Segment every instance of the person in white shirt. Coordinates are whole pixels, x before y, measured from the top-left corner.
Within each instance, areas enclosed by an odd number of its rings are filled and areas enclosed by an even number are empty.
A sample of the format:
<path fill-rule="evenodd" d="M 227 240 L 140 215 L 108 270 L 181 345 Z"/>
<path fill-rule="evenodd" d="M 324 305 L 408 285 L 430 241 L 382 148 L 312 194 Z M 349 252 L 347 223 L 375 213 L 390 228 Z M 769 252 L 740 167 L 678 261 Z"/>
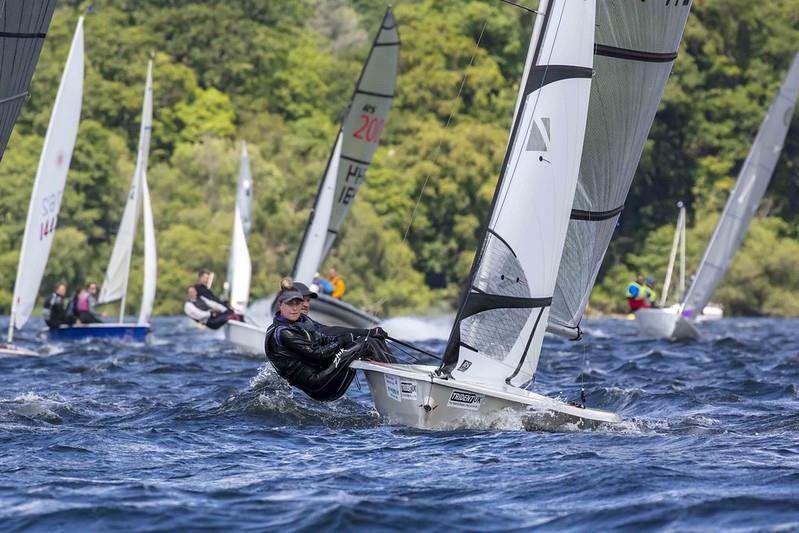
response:
<path fill-rule="evenodd" d="M 184 313 L 197 322 L 203 324 L 211 329 L 217 329 L 221 327 L 230 320 L 241 320 L 241 316 L 231 311 L 224 305 L 213 300 L 203 297 L 198 297 L 196 287 L 192 286 L 188 288 L 188 297 L 184 305 Z"/>

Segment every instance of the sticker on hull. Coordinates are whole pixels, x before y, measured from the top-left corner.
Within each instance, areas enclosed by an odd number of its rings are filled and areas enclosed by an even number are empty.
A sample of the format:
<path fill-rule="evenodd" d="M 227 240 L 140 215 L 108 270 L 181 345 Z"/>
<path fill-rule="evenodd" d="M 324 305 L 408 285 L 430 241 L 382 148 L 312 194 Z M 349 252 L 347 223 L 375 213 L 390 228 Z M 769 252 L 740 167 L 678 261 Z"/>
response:
<path fill-rule="evenodd" d="M 401 381 L 400 384 L 401 394 L 401 398 L 405 400 L 417 400 L 417 395 L 416 384 L 411 381 Z"/>
<path fill-rule="evenodd" d="M 453 390 L 448 401 L 447 406 L 462 409 L 477 411 L 480 407 L 485 396 L 470 392 L 457 390 Z"/>
<path fill-rule="evenodd" d="M 399 377 L 387 374 L 384 374 L 384 378 L 388 397 L 396 401 L 401 402 L 401 389 Z"/>

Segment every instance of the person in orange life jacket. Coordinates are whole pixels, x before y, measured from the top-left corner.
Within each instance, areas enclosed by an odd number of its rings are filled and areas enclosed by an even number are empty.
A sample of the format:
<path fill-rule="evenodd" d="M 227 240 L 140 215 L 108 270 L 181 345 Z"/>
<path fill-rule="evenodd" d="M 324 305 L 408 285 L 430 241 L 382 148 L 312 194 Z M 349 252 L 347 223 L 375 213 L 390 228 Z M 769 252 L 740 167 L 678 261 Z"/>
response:
<path fill-rule="evenodd" d="M 650 305 L 646 298 L 646 293 L 644 285 L 644 277 L 639 271 L 636 276 L 636 280 L 628 285 L 627 290 L 627 300 L 630 312 L 634 312 L 641 308 L 645 308 L 650 307 Z"/>
<path fill-rule="evenodd" d="M 184 305 L 184 313 L 197 322 L 203 324 L 211 329 L 218 329 L 230 320 L 241 320 L 241 316 L 230 310 L 225 306 L 214 301 L 203 297 L 199 297 L 195 286 L 190 286 L 187 291 L 187 299 Z"/>
<path fill-rule="evenodd" d="M 106 315 L 103 313 L 98 313 L 96 310 L 97 301 L 96 297 L 97 293 L 97 287 L 96 283 L 90 282 L 86 286 L 78 295 L 76 304 L 77 318 L 76 324 L 80 324 L 103 323 L 102 318 Z"/>
<path fill-rule="evenodd" d="M 50 329 L 58 329 L 62 324 L 66 325 L 70 325 L 74 323 L 75 319 L 64 305 L 67 292 L 67 287 L 65 283 L 61 282 L 56 285 L 52 294 L 45 300 L 43 312 L 43 318 Z"/>
<path fill-rule="evenodd" d="M 317 287 L 317 292 L 316 290 L 317 298 L 320 291 L 322 294 L 331 295 L 333 292 L 334 288 L 332 284 L 324 278 L 321 277 L 319 272 L 316 272 L 312 284 L 312 288 L 313 286 Z"/>
<path fill-rule="evenodd" d="M 197 296 L 207 302 L 212 301 L 225 307 L 226 311 L 233 313 L 233 309 L 229 306 L 227 302 L 216 296 L 208 286 L 210 277 L 210 272 L 206 270 L 202 270 L 198 273 L 197 282 L 194 286 L 197 293 Z"/>
<path fill-rule="evenodd" d="M 335 268 L 331 268 L 328 273 L 327 280 L 332 285 L 333 289 L 331 296 L 337 299 L 341 299 L 346 290 L 346 285 L 343 279 L 337 272 Z"/>
<path fill-rule="evenodd" d="M 372 355 L 365 350 L 367 338 L 355 339 L 352 333 L 337 335 L 327 335 L 323 328 L 315 328 L 308 318 L 303 319 L 302 309 L 305 304 L 305 296 L 288 280 L 283 280 L 280 291 L 276 299 L 278 307 L 273 323 L 267 330 L 265 338 L 265 353 L 278 374 L 292 385 L 302 390 L 312 398 L 321 401 L 331 401 L 343 396 L 355 376 L 355 370 L 349 368 L 350 364 L 357 359 Z"/>

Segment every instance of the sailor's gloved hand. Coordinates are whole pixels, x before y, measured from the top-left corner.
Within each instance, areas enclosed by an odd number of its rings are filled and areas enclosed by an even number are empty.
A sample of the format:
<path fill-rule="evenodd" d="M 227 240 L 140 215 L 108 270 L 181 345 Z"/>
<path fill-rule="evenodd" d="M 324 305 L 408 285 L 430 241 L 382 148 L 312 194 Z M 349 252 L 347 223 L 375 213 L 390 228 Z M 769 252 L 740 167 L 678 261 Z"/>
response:
<path fill-rule="evenodd" d="M 387 332 L 380 327 L 376 327 L 368 330 L 368 336 L 376 338 L 382 340 L 386 340 L 388 336 Z"/>

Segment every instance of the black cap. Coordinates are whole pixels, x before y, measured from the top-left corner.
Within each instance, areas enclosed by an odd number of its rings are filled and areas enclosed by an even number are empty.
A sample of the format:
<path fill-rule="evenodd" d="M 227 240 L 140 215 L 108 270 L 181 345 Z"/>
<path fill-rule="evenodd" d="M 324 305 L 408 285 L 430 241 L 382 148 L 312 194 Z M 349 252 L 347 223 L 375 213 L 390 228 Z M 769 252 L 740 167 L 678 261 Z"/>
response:
<path fill-rule="evenodd" d="M 318 298 L 317 291 L 313 290 L 306 285 L 302 283 L 298 282 L 294 282 L 294 288 L 302 293 L 303 297 Z"/>
<path fill-rule="evenodd" d="M 295 288 L 290 289 L 281 291 L 277 296 L 277 300 L 278 304 L 285 303 L 294 300 L 304 300 L 304 296 L 300 291 Z"/>

